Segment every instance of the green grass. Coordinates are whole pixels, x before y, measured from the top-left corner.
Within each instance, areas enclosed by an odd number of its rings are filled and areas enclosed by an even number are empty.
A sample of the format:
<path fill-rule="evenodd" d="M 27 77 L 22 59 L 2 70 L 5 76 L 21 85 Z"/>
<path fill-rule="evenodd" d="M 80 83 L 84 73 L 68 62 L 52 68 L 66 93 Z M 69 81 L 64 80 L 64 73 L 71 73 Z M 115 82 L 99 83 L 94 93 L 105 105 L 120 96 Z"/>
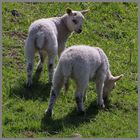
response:
<path fill-rule="evenodd" d="M 3 102 L 2 103 L 2 121 L 3 137 L 75 137 L 112 138 L 134 138 L 138 137 L 138 92 L 137 87 L 138 79 L 137 81 L 138 73 L 138 32 L 137 34 L 138 26 L 138 18 L 137 20 L 138 7 L 136 3 L 94 3 L 90 2 L 82 3 L 17 3 L 9 3 L 3 2 L 2 5 L 2 42 L 3 46 L 2 89 Z M 48 84 L 47 66 L 45 65 L 39 81 L 36 83 L 35 71 L 38 59 L 37 54 L 35 59 L 34 80 L 34 86 L 30 89 L 25 89 L 26 75 L 26 70 L 24 52 L 24 41 L 27 35 L 29 25 L 36 19 L 56 16 L 64 14 L 67 6 L 75 10 L 91 9 L 89 13 L 85 15 L 85 21 L 83 27 L 83 34 L 73 34 L 69 39 L 66 46 L 70 46 L 76 44 L 84 44 L 101 47 L 107 55 L 111 66 L 111 70 L 114 75 L 124 74 L 123 79 L 119 81 L 116 88 L 112 93 L 110 97 L 110 102 L 107 109 L 103 110 L 97 109 L 96 102 L 95 84 L 91 82 L 89 85 L 87 92 L 87 99 L 85 103 L 86 113 L 86 117 L 77 116 L 76 104 L 74 98 L 75 86 L 72 80 L 70 86 L 68 93 L 64 94 L 62 90 L 54 107 L 54 115 L 52 120 L 48 120 L 44 118 L 44 112 L 48 105 L 50 87 Z M 9 11 L 15 9 L 20 13 L 20 17 L 14 18 Z"/>

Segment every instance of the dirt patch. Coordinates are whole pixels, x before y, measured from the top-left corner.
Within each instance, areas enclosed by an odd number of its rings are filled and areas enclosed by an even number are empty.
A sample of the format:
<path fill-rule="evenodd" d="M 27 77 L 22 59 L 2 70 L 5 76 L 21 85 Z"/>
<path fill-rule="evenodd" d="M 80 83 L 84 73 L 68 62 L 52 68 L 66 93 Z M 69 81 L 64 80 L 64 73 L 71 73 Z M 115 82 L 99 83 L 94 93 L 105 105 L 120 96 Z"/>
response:
<path fill-rule="evenodd" d="M 9 35 L 10 37 L 14 37 L 19 38 L 24 40 L 28 37 L 27 36 L 26 34 L 22 32 L 12 31 L 5 31 L 4 33 L 5 35 Z"/>
<path fill-rule="evenodd" d="M 7 48 L 9 49 L 4 49 L 3 54 L 3 63 L 4 65 L 8 65 L 10 67 L 15 67 L 19 69 L 17 70 L 21 70 L 24 69 L 25 65 L 25 63 L 23 59 L 24 55 L 23 57 L 24 54 L 21 54 L 20 49 L 22 48 Z"/>
<path fill-rule="evenodd" d="M 35 138 L 35 133 L 31 131 L 24 131 L 23 134 L 24 135 L 27 137 L 33 138 L 34 136 Z"/>

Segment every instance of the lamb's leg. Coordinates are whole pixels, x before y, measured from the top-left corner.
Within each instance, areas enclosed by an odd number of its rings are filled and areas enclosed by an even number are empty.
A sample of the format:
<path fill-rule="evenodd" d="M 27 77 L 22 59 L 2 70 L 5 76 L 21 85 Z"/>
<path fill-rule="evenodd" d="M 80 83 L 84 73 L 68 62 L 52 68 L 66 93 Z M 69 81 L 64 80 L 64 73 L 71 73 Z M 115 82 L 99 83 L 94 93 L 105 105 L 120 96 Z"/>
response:
<path fill-rule="evenodd" d="M 49 83 L 52 83 L 52 79 L 54 71 L 54 57 L 48 57 L 48 65 L 49 79 Z"/>
<path fill-rule="evenodd" d="M 57 38 L 56 34 L 53 33 L 49 36 L 49 40 L 47 40 L 47 48 L 46 46 L 47 50 L 48 60 L 47 68 L 48 66 L 49 79 L 49 83 L 52 83 L 52 79 L 54 71 L 54 67 L 55 59 L 58 53 L 58 45 Z"/>
<path fill-rule="evenodd" d="M 46 115 L 50 117 L 52 116 L 52 110 L 57 97 L 58 96 L 61 89 L 63 85 L 63 79 L 62 75 L 61 75 L 59 70 L 56 72 L 55 73 L 53 80 L 53 85 L 51 90 L 49 104 L 48 108 L 45 112 Z"/>
<path fill-rule="evenodd" d="M 27 64 L 27 87 L 31 87 L 32 83 L 32 76 L 34 63 L 33 61 L 28 61 Z"/>
<path fill-rule="evenodd" d="M 42 53 L 44 52 L 39 51 L 39 58 L 40 58 L 38 63 L 37 70 L 35 71 L 40 72 L 41 72 L 43 68 L 43 64 L 46 56 L 46 54 Z"/>
<path fill-rule="evenodd" d="M 55 102 L 58 95 L 59 94 L 57 90 L 53 89 L 51 89 L 50 97 L 48 109 L 45 111 L 45 114 L 50 117 L 52 116 L 52 110 Z"/>
<path fill-rule="evenodd" d="M 35 52 L 34 48 L 32 44 L 32 40 L 28 39 L 26 40 L 25 49 L 25 53 L 27 60 L 27 69 L 26 67 L 27 73 L 27 87 L 31 87 L 32 83 L 32 76 L 34 64 L 34 58 Z"/>
<path fill-rule="evenodd" d="M 76 95 L 75 97 L 78 110 L 79 114 L 81 115 L 85 114 L 83 102 L 83 93 L 78 91 L 77 90 Z"/>
<path fill-rule="evenodd" d="M 81 80 L 76 81 L 77 85 L 77 88 L 75 96 L 77 106 L 79 114 L 83 115 L 84 113 L 85 115 L 84 106 L 83 102 L 86 95 L 87 94 L 85 94 L 88 82 L 88 78 L 86 79 L 87 78 L 83 78 L 83 81 Z"/>
<path fill-rule="evenodd" d="M 103 97 L 103 92 L 104 82 L 102 80 L 98 80 L 98 82 L 96 82 L 96 86 L 97 100 L 97 105 L 98 105 L 103 108 L 105 107 Z"/>

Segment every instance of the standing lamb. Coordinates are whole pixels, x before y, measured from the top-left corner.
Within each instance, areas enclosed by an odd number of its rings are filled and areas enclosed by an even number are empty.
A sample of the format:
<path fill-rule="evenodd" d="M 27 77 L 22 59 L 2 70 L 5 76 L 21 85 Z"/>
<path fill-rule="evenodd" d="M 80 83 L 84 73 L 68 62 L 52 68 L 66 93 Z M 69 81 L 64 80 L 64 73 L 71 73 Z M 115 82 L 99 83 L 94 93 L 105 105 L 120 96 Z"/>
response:
<path fill-rule="evenodd" d="M 103 50 L 97 47 L 93 47 L 81 45 L 77 46 L 73 46 L 65 50 L 62 54 L 60 58 L 53 77 L 53 82 L 50 97 L 49 105 L 47 110 L 46 111 L 46 115 L 47 115 L 51 116 L 52 114 L 53 105 L 54 105 L 56 98 L 58 95 L 64 83 L 65 88 L 68 89 L 68 81 L 71 76 L 74 80 L 76 84 L 76 89 L 75 96 L 78 109 L 79 112 L 83 114 L 84 113 L 84 109 L 83 100 L 85 97 L 85 93 L 89 80 L 94 80 L 96 84 L 97 100 L 97 104 L 101 107 L 105 107 L 104 103 L 104 99 L 107 98 L 112 89 L 115 87 L 116 83 L 123 75 L 117 76 L 116 77 L 112 76 L 111 72 L 109 68 L 109 64 L 108 59 Z"/>
<path fill-rule="evenodd" d="M 29 33 L 25 43 L 25 53 L 27 60 L 27 86 L 30 87 L 32 83 L 32 75 L 34 63 L 34 56 L 36 51 L 40 52 L 39 53 L 40 59 L 38 64 L 37 71 L 42 71 L 43 63 L 46 56 L 47 54 L 48 58 L 48 64 L 49 78 L 49 82 L 53 81 L 52 80 L 54 65 L 54 60 L 58 53 L 59 57 L 61 53 L 65 48 L 65 43 L 72 32 L 74 31 L 77 33 L 81 33 L 82 31 L 82 26 L 84 18 L 83 14 L 84 15 L 89 10 L 79 11 L 72 11 L 72 10 L 68 8 L 63 16 L 37 20 L 30 25 L 29 29 Z"/>

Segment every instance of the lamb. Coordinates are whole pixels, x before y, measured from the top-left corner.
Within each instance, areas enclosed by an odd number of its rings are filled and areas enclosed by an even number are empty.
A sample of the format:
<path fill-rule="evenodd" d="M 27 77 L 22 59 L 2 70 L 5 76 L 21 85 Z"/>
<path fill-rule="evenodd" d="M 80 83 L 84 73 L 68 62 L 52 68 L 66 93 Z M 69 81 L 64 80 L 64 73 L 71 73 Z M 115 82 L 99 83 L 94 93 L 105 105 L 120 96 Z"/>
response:
<path fill-rule="evenodd" d="M 104 100 L 107 99 L 111 91 L 115 86 L 116 85 L 116 81 L 120 80 L 122 78 L 123 74 L 114 77 L 111 73 L 109 66 L 109 62 L 107 57 L 103 50 L 101 48 L 82 45 L 76 45 L 71 47 L 70 47 L 63 52 L 60 58 L 53 77 L 52 88 L 51 87 L 50 99 L 48 108 L 45 112 L 47 116 L 51 116 L 52 114 L 52 110 L 57 97 L 64 83 L 64 85 L 66 90 L 68 90 L 68 82 L 70 77 L 74 80 L 76 84 L 76 88 L 75 97 L 77 105 L 78 111 L 80 114 L 84 114 L 84 108 L 83 101 L 85 97 L 85 93 L 89 80 L 91 80 L 95 81 L 96 85 L 97 99 L 97 103 L 100 107 L 104 108 L 105 107 Z"/>
<path fill-rule="evenodd" d="M 54 62 L 57 55 L 61 56 L 60 55 L 61 53 L 65 48 L 65 44 L 68 38 L 72 32 L 81 33 L 82 31 L 82 26 L 84 18 L 84 14 L 88 12 L 88 10 L 78 11 L 74 11 L 69 8 L 67 8 L 66 12 L 67 13 L 60 17 L 55 17 L 44 19 L 40 19 L 35 21 L 30 25 L 29 30 L 28 36 L 25 42 L 25 53 L 27 60 L 27 85 L 29 88 L 32 84 L 32 75 L 34 64 L 34 57 L 36 50 L 37 52 L 38 50 L 40 59 L 37 68 L 37 72 L 41 72 L 46 54 L 48 57 L 48 65 L 47 65 L 49 73 L 49 82 L 51 83 L 54 70 Z"/>

